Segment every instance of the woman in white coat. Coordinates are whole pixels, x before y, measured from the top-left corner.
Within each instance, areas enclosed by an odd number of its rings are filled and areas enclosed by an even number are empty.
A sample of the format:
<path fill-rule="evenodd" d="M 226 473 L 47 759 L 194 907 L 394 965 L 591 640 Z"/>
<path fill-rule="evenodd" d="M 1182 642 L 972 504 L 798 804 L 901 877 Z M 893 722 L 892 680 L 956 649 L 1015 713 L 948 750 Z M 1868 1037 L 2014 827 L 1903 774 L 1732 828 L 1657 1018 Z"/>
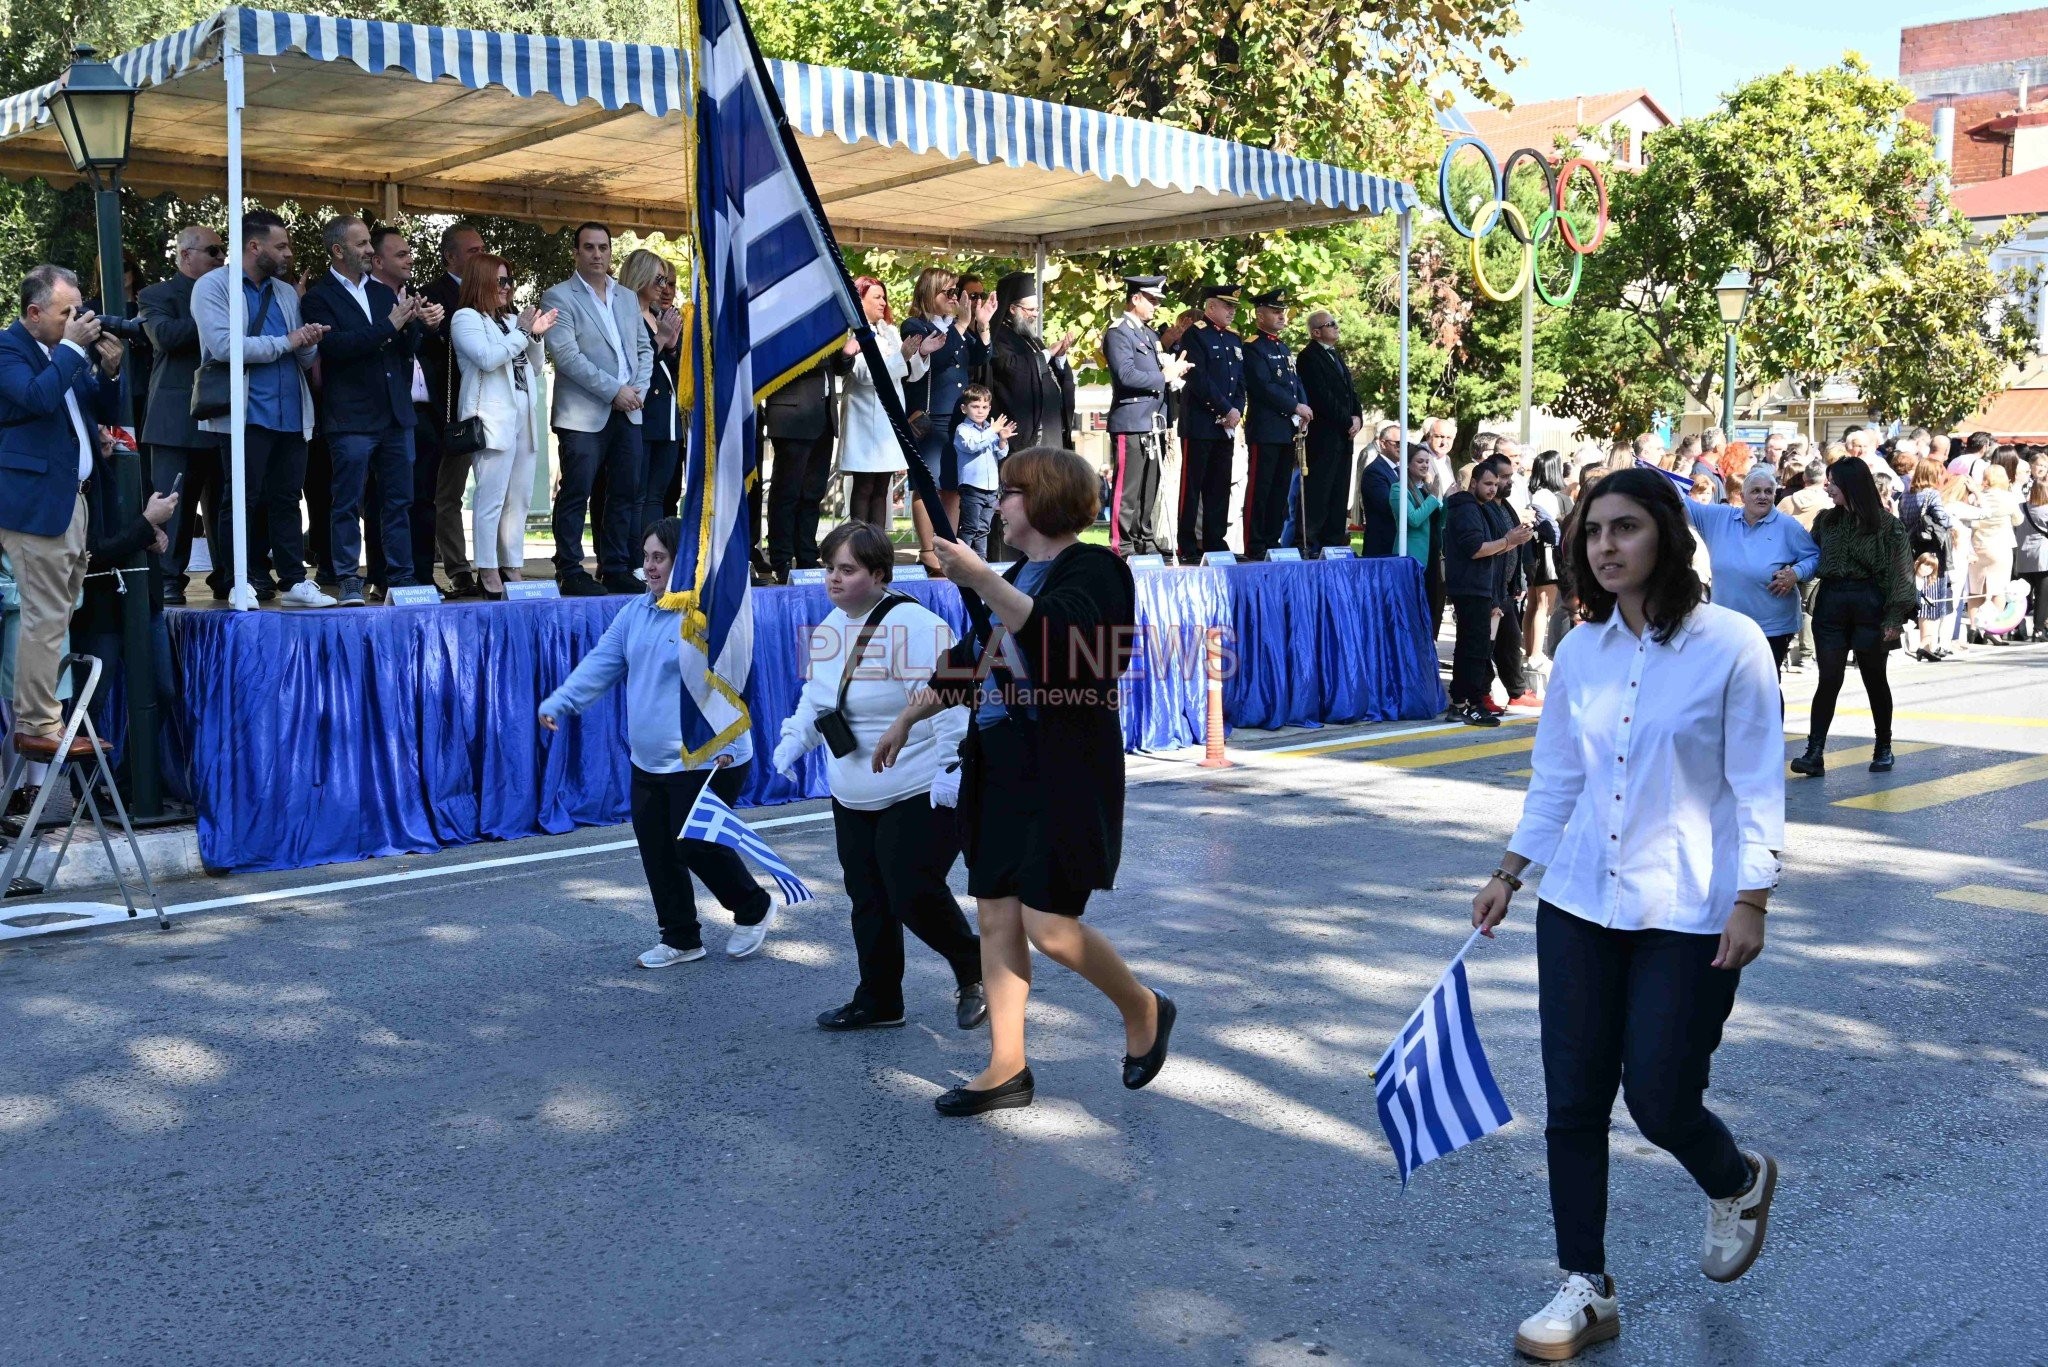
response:
<path fill-rule="evenodd" d="M 514 314 L 514 273 L 504 259 L 487 254 L 474 257 L 467 266 L 457 311 L 451 320 L 451 339 L 460 370 L 456 420 L 479 419 L 484 443 L 471 457 L 476 482 L 473 511 L 474 562 L 488 598 L 503 599 L 503 581 L 520 579 L 524 563 L 525 526 L 536 459 L 544 444 L 546 409 L 542 375 L 543 348 L 540 340 L 556 321 L 557 312 L 529 307 Z"/>
<path fill-rule="evenodd" d="M 848 514 L 854 519 L 890 531 L 889 490 L 893 474 L 907 469 L 901 445 L 891 427 L 878 392 L 878 382 L 854 339 L 848 338 L 846 354 L 855 358 L 847 383 L 840 470 L 853 478 Z M 917 339 L 904 340 L 896 327 L 884 284 L 872 277 L 862 276 L 854 284 L 888 372 L 884 379 L 901 402 L 904 381 L 922 378 L 928 365 Z"/>

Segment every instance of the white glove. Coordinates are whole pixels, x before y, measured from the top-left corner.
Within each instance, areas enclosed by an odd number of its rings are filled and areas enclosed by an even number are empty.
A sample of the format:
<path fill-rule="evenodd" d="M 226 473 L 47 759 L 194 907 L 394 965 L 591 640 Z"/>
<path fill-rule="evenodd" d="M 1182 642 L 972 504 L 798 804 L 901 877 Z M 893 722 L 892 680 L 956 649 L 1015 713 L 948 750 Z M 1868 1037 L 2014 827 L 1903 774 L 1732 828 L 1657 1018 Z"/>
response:
<path fill-rule="evenodd" d="M 930 792 L 932 806 L 936 808 L 957 808 L 961 784 L 961 772 L 957 762 L 936 773 Z"/>
<path fill-rule="evenodd" d="M 795 779 L 795 765 L 808 750 L 799 737 L 785 735 L 778 743 L 772 757 L 772 764 L 775 770 L 786 778 Z"/>

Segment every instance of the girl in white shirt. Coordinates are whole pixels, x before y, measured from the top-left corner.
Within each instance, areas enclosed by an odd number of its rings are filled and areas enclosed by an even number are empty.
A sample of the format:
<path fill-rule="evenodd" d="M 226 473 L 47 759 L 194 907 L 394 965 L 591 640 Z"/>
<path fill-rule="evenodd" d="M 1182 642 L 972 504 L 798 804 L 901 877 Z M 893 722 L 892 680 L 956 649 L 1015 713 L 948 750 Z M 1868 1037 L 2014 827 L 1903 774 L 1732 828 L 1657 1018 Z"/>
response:
<path fill-rule="evenodd" d="M 889 590 L 895 550 L 884 533 L 861 521 L 849 521 L 832 530 L 819 550 L 834 611 L 810 635 L 807 678 L 794 714 L 785 722 L 772 761 L 779 772 L 794 779 L 797 762 L 826 739 L 819 720 L 836 711 L 844 721 L 855 748 L 829 758 L 827 768 L 837 845 L 849 898 L 860 979 L 851 1002 L 818 1016 L 820 1029 L 841 1031 L 904 1025 L 902 932 L 905 926 L 948 961 L 956 979 L 956 1025 L 972 1030 L 986 1018 L 979 945 L 946 881 L 959 849 L 952 811 L 960 788 L 958 750 L 968 722 L 965 707 L 952 707 L 915 726 L 894 766 L 877 773 L 872 763 L 876 742 L 929 679 L 956 638 L 948 624 L 924 607 Z M 858 657 L 853 676 L 845 679 L 848 663 Z"/>
<path fill-rule="evenodd" d="M 1674 1154 L 1710 1198 L 1701 1272 L 1719 1282 L 1741 1277 L 1759 1253 L 1778 1172 L 1769 1155 L 1741 1149 L 1703 1100 L 1710 1061 L 1733 1003 L 1741 969 L 1759 955 L 1783 837 L 1784 755 L 1774 664 L 1768 643 L 1753 620 L 1703 601 L 1685 508 L 1661 471 L 1633 469 L 1612 472 L 1586 496 L 1565 563 L 1589 622 L 1560 641 L 1533 753 L 1534 772 L 1521 821 L 1498 868 L 1473 903 L 1473 924 L 1488 934 L 1503 920 L 1526 867 L 1544 865 L 1536 923 L 1549 1182 L 1564 1287 L 1516 1333 L 1520 1352 L 1559 1361 L 1620 1332 L 1616 1291 L 1605 1265 L 1608 1133 L 1617 1088 L 1644 1136 Z"/>

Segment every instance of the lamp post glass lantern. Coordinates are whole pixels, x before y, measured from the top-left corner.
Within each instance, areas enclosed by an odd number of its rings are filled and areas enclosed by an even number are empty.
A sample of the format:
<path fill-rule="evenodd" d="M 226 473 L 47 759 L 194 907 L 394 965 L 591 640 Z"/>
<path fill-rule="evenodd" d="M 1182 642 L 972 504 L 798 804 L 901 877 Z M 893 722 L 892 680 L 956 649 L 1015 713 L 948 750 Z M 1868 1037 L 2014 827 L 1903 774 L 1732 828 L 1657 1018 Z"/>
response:
<path fill-rule="evenodd" d="M 1723 384 L 1722 431 L 1729 440 L 1734 439 L 1735 401 L 1737 358 L 1737 332 L 1745 316 L 1751 290 L 1751 280 L 1748 272 L 1738 268 L 1727 271 L 1715 287 L 1718 311 L 1725 330 L 1725 346 Z"/>
<path fill-rule="evenodd" d="M 130 158 L 136 89 L 88 46 L 79 46 L 69 69 L 46 103 L 46 112 L 56 125 L 72 168 L 89 181 L 95 193 L 101 315 L 126 316 L 119 176 Z M 163 813 L 155 740 L 158 728 L 146 551 L 138 551 L 121 570 L 127 590 L 122 596 L 122 657 L 129 743 L 123 747 L 133 816 L 140 821 L 158 817 Z M 115 521 L 125 525 L 142 514 L 143 471 L 139 447 L 117 442 L 112 460 Z M 132 434 L 131 373 L 123 364 L 115 423 Z"/>

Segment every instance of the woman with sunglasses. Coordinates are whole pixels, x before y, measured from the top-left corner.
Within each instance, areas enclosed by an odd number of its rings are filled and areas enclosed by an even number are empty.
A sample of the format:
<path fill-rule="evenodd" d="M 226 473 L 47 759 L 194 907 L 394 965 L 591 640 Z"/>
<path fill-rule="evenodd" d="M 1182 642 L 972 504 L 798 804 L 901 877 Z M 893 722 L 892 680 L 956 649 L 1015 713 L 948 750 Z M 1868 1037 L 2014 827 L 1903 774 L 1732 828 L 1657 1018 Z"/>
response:
<path fill-rule="evenodd" d="M 473 511 L 473 558 L 486 597 L 502 600 L 504 581 L 522 578 L 526 519 L 537 455 L 544 447 L 547 416 L 542 384 L 543 338 L 557 320 L 556 310 L 516 309 L 514 272 L 503 258 L 483 253 L 466 265 L 457 309 L 450 322 L 451 343 L 459 362 L 460 380 L 456 420 L 478 419 L 482 444 L 471 455 L 475 484 Z"/>
<path fill-rule="evenodd" d="M 661 518 L 674 515 L 675 505 L 668 503 L 668 493 L 680 467 L 681 440 L 680 415 L 676 398 L 682 327 L 680 312 L 674 308 L 675 276 L 673 265 L 644 247 L 629 254 L 619 270 L 618 285 L 636 295 L 653 354 L 653 367 L 642 413 L 642 441 L 647 457 L 647 474 L 638 508 L 631 524 L 636 534 Z"/>
<path fill-rule="evenodd" d="M 904 385 L 905 402 L 919 454 L 933 476 L 949 520 L 957 529 L 960 515 L 960 465 L 951 440 L 964 392 L 977 368 L 985 367 L 988 360 L 987 331 L 995 305 L 985 297 L 977 306 L 962 307 L 960 286 L 952 273 L 932 266 L 919 273 L 913 292 L 914 312 L 901 327 L 905 344 L 915 342 L 928 363 L 925 375 Z M 933 531 L 921 502 L 912 499 L 913 522 L 920 546 L 920 559 L 930 572 L 941 571 L 932 549 Z"/>

